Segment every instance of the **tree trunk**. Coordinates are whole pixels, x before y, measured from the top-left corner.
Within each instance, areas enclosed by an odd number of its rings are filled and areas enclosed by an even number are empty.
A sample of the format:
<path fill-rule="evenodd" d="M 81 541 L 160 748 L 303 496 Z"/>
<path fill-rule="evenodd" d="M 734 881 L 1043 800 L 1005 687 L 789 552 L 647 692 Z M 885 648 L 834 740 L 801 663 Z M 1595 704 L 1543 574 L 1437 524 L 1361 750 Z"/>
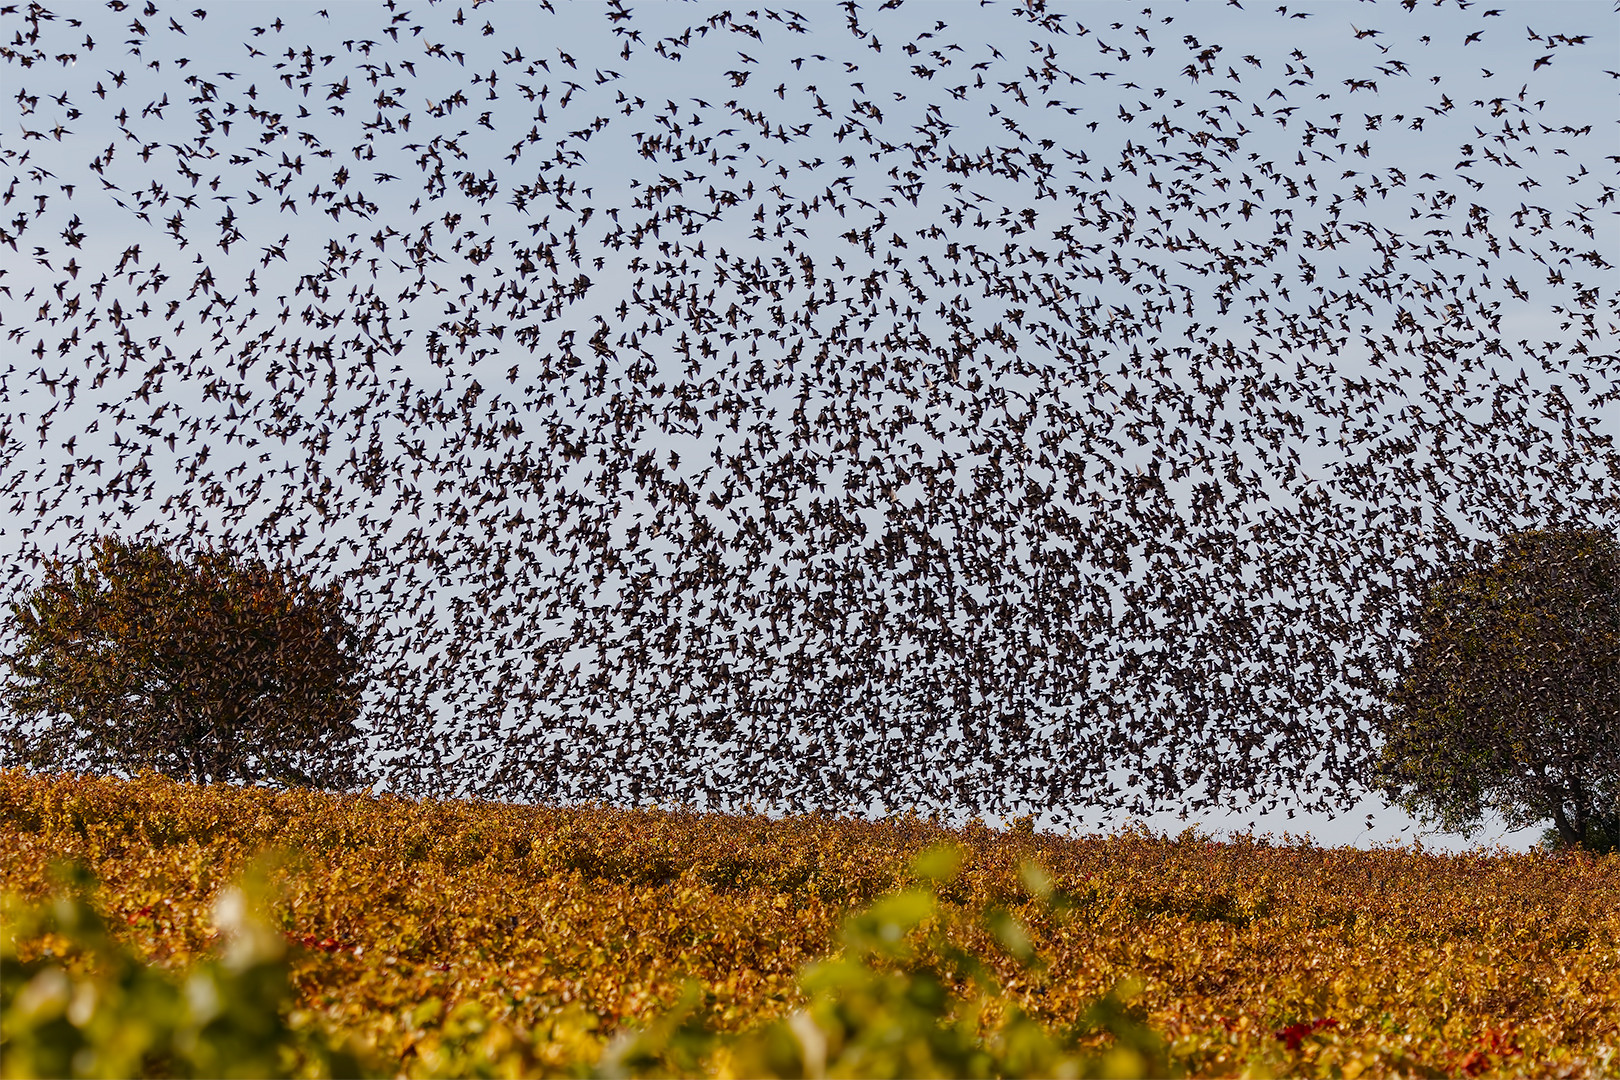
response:
<path fill-rule="evenodd" d="M 171 742 L 175 753 L 196 784 L 205 785 L 208 781 L 207 764 L 193 727 L 177 699 L 171 702 L 171 713 L 174 730 Z"/>
<path fill-rule="evenodd" d="M 190 759 L 191 771 L 195 782 L 200 785 L 206 785 L 208 781 L 208 774 L 205 760 L 200 746 L 193 743 L 187 749 L 187 755 Z"/>
<path fill-rule="evenodd" d="M 1548 776 L 1545 762 L 1536 762 L 1533 767 L 1533 773 L 1544 796 L 1560 838 L 1566 845 L 1577 846 L 1585 840 L 1584 818 L 1572 822 L 1570 815 L 1565 812 L 1565 803 L 1574 803 L 1578 814 L 1579 796 L 1572 798 L 1572 794 L 1565 785 L 1552 781 Z"/>
<path fill-rule="evenodd" d="M 1580 835 L 1582 847 L 1595 851 L 1607 850 L 1614 840 L 1612 833 L 1616 820 L 1601 796 L 1594 797 L 1581 776 L 1572 779 L 1570 786 L 1575 794 L 1571 824 Z"/>
<path fill-rule="evenodd" d="M 243 750 L 236 730 L 239 708 L 234 699 L 227 699 L 210 718 L 207 730 L 215 743 L 216 779 L 227 782 L 246 774 Z"/>
<path fill-rule="evenodd" d="M 1552 808 L 1552 818 L 1562 840 L 1572 846 L 1577 846 L 1583 843 L 1585 839 L 1585 831 L 1584 827 L 1577 829 L 1565 813 L 1561 802 L 1554 802 Z"/>

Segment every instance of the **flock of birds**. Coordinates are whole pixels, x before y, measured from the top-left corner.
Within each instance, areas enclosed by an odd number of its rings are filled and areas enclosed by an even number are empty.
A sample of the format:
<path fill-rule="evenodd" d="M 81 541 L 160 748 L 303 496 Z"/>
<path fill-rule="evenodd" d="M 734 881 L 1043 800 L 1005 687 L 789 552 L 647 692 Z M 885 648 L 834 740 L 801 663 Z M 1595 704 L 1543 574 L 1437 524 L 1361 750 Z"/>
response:
<path fill-rule="evenodd" d="M 1471 0 L 1312 8 L 1229 3 L 1218 18 L 1180 5 L 815 5 L 809 8 L 423 5 L 207 7 L 113 0 L 101 7 L 0 6 L 8 108 L 1 132 L 0 516 L 12 596 L 35 580 L 41 561 L 107 532 L 258 553 L 340 582 L 376 637 L 367 719 L 381 776 L 401 792 L 795 808 L 917 805 L 1001 813 L 1268 801 L 1335 809 L 1364 778 L 1378 694 L 1424 582 L 1514 523 L 1617 520 L 1617 341 L 1612 133 L 1568 118 L 1570 100 L 1609 89 L 1560 84 L 1560 67 L 1597 35 L 1523 27 Z M 1425 67 L 1444 33 L 1459 40 L 1480 71 Z"/>

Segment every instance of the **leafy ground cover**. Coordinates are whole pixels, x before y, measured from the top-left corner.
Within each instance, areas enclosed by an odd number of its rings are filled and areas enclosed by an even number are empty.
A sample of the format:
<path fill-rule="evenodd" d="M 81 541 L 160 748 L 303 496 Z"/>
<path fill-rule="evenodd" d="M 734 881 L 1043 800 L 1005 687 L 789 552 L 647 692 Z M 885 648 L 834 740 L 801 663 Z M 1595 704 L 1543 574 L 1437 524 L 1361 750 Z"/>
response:
<path fill-rule="evenodd" d="M 0 881 L 6 894 L 4 1072 L 224 1071 L 404 1075 L 759 1075 L 1616 1076 L 1620 1056 L 1620 856 L 1561 853 L 1440 855 L 1409 848 L 1325 849 L 1291 838 L 1123 835 L 1068 838 L 972 825 L 956 831 L 910 816 L 877 823 L 812 815 L 785 819 L 598 807 L 544 808 L 97 778 L 47 777 L 0 771 Z M 117 1051 L 95 1049 L 95 1030 L 122 1015 L 152 1028 Z M 263 1000 L 271 1012 L 249 1015 L 231 1004 Z"/>

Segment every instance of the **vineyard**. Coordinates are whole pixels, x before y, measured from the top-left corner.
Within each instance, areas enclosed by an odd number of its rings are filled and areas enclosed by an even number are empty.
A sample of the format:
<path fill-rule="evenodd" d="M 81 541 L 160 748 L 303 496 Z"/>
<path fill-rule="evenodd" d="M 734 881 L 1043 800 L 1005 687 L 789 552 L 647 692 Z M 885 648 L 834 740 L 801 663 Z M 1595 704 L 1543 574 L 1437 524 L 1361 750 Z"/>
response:
<path fill-rule="evenodd" d="M 55 778 L 0 772 L 0 864 L 6 896 L 4 1073 L 116 1073 L 120 1060 L 150 1073 L 453 1075 L 739 1075 L 1616 1076 L 1620 1056 L 1620 857 L 1570 853 L 1439 855 L 1413 848 L 1323 849 L 1298 838 L 1123 835 L 1068 838 L 974 824 L 955 830 L 912 816 L 873 822 L 813 815 L 782 819 L 603 807 L 537 807 L 180 784 L 162 779 Z M 144 1044 L 126 1021 L 139 1014 L 155 1033 Z"/>

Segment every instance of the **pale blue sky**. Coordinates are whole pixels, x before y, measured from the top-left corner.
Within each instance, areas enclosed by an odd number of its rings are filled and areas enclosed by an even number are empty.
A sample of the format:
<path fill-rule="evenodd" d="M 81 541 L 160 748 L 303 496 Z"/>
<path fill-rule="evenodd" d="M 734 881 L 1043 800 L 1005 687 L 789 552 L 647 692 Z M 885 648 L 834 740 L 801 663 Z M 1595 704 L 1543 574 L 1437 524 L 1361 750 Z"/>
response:
<path fill-rule="evenodd" d="M 117 297 L 138 331 L 184 356 L 216 348 L 207 319 L 223 317 L 234 341 L 287 335 L 275 298 L 287 295 L 295 329 L 312 301 L 298 276 L 327 270 L 339 308 L 351 282 L 376 280 L 397 293 L 411 282 L 404 235 L 366 243 L 379 229 L 421 230 L 425 156 L 438 150 L 451 181 L 446 207 L 509 244 L 484 259 L 432 266 L 418 300 L 394 303 L 411 348 L 384 377 L 443 381 L 452 398 L 474 382 L 500 393 L 509 367 L 533 362 L 509 337 L 446 374 L 415 357 L 464 274 L 486 289 L 559 198 L 587 257 L 606 257 L 564 319 L 538 323 L 542 343 L 616 317 L 638 277 L 628 250 L 606 248 L 618 216 L 660 184 L 713 185 L 727 166 L 704 159 L 685 167 L 645 139 L 690 136 L 697 112 L 737 173 L 723 182 L 761 192 L 778 182 L 806 200 L 826 189 L 909 237 L 936 222 L 948 182 L 962 181 L 984 213 L 1036 208 L 1041 229 L 1008 241 L 1052 252 L 1067 209 L 1024 177 L 927 175 L 928 197 L 913 208 L 857 130 L 910 136 L 941 123 L 943 143 L 970 156 L 1016 139 L 1016 122 L 1061 169 L 1102 175 L 1125 143 L 1152 143 L 1159 120 L 1243 127 L 1252 165 L 1298 159 L 1320 173 L 1323 196 L 1393 166 L 1437 200 L 1452 193 L 1501 222 L 1526 203 L 1549 208 L 1552 236 L 1581 238 L 1569 220 L 1583 214 L 1595 227 L 1585 242 L 1615 261 L 1614 192 L 1616 18 L 1608 2 L 1545 0 L 1490 5 L 1329 3 L 1311 5 L 1086 3 L 1049 6 L 1067 29 L 1057 56 L 1008 8 L 959 1 L 860 6 L 858 38 L 837 4 L 778 9 L 637 3 L 626 20 L 610 5 L 381 5 L 345 2 L 129 6 L 56 3 L 39 65 L 2 67 L 10 107 L 0 137 L 25 217 L 37 194 L 51 198 L 4 257 L 7 410 L 14 435 L 0 474 L 30 490 L 63 465 L 62 427 L 42 447 L 26 434 L 55 403 L 55 372 L 87 369 L 86 347 L 55 348 L 64 331 L 37 309 L 72 258 L 84 283 L 140 246 L 126 269 L 162 269 L 183 285 L 204 253 L 222 295 L 242 297 L 229 314 L 193 289 L 176 324 L 138 313 L 150 280 L 114 274 L 105 303 Z M 1552 305 L 1565 296 L 1526 252 L 1502 251 L 1489 268 L 1504 341 L 1557 339 L 1565 331 Z M 1327 843 L 1371 844 L 1412 835 L 1412 820 L 1374 799 L 1334 820 L 1304 812 L 1202 816 L 1206 828 L 1306 832 Z M 783 256 L 783 242 L 740 213 L 705 223 L 692 239 L 746 262 Z M 827 210 L 791 223 L 786 239 L 822 265 L 852 256 Z M 694 437 L 649 430 L 641 448 L 681 454 L 694 482 L 714 446 L 737 451 L 713 425 Z M 1363 194 L 1354 213 L 1407 237 L 1422 235 L 1411 200 Z M 1113 199 L 1153 208 L 1175 173 L 1151 167 L 1107 179 Z M 1498 160 L 1485 122 L 1545 125 L 1535 159 Z M 220 407 L 198 383 L 172 377 L 158 394 L 177 408 L 159 427 Z M 332 214 L 280 212 L 280 199 L 323 189 L 364 197 Z M 210 445 L 211 467 L 260 469 L 264 446 Z M 156 500 L 179 487 L 185 445 L 157 455 Z M 1352 274 L 1383 258 L 1369 243 L 1352 238 L 1333 257 Z M 114 425 L 77 424 L 77 455 L 96 445 L 116 456 Z M 1139 302 L 1127 285 L 1100 277 L 1092 287 L 1102 311 Z M 1340 455 L 1307 442 L 1299 448 L 1303 474 L 1328 477 Z M 1253 312 L 1235 306 L 1208 336 L 1254 337 Z M 1228 214 L 1233 247 L 1265 241 L 1267 205 L 1249 226 Z M 1373 371 L 1354 342 L 1331 361 L 1345 379 Z M 414 129 L 382 130 L 383 97 L 403 99 Z M 967 439 L 946 435 L 918 448 L 924 459 L 965 455 Z M 1192 81 L 1182 70 L 1213 42 L 1223 46 L 1210 75 Z M 132 370 L 95 393 L 130 401 L 143 376 Z M 1302 287 L 1269 309 L 1275 321 L 1309 307 Z M 1600 431 L 1620 433 L 1620 419 L 1572 397 Z M 1003 317 L 996 303 L 963 293 L 981 325 Z M 504 181 L 502 198 L 477 205 L 477 182 L 487 174 Z M 384 265 L 332 261 L 334 238 Z M 0 527 L 5 550 L 39 539 L 15 523 Z M 427 500 L 427 519 L 455 513 L 455 492 Z M 948 229 L 934 244 L 914 242 L 907 259 L 938 253 L 954 236 Z M 189 149 L 205 127 L 220 157 L 202 160 Z M 435 218 L 441 255 L 464 224 Z M 564 174 L 578 189 L 559 196 L 536 180 Z M 968 92 L 978 78 L 1018 85 L 1002 94 Z M 1616 351 L 1612 323 L 1588 349 L 1601 356 Z M 1169 233 L 1200 225 L 1193 212 L 1170 213 Z M 1257 84 L 1280 91 L 1259 109 L 1246 91 Z M 1172 808 L 1148 820 L 1173 831 L 1185 826 Z M 1526 384 L 1544 391 L 1555 381 L 1531 365 Z M 517 184 L 535 184 L 524 209 L 510 203 Z M 360 435 L 326 452 L 336 469 Z M 47 538 L 65 533 L 50 512 L 38 518 Z M 363 534 L 385 544 L 389 526 L 367 521 Z M 1485 835 L 1522 849 L 1535 835 Z M 1063 74 L 1037 95 L 1046 61 Z M 3 17 L 5 39 L 24 26 L 16 11 Z M 1127 816 L 1098 812 L 1097 827 L 1116 828 Z M 1209 295 L 1199 295 L 1198 322 L 1213 319 Z M 1108 340 L 1110 371 L 1129 350 Z M 942 332 L 943 318 L 925 312 L 922 329 Z M 243 238 L 223 252 L 218 240 L 234 227 Z M 87 498 L 81 479 L 60 512 Z M 49 338 L 43 364 L 24 351 Z M 1149 459 L 1146 448 L 1121 460 L 1128 469 Z M 1499 286 L 1508 277 L 1525 290 L 1522 301 Z M 409 424 L 382 435 L 408 444 Z M 1172 316 L 1164 335 L 1193 332 Z M 1464 169 L 1459 147 L 1483 151 Z M 1188 289 L 1213 280 L 1182 272 Z"/>

